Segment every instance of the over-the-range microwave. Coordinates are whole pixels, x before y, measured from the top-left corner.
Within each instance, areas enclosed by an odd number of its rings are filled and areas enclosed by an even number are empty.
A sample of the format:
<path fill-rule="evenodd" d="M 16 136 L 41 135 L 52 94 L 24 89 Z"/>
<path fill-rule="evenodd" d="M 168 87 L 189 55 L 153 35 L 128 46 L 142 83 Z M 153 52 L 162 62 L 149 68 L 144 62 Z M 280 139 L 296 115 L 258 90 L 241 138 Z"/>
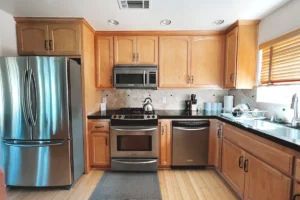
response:
<path fill-rule="evenodd" d="M 117 88 L 123 88 L 142 89 L 157 89 L 157 66 L 143 65 L 117 65 L 115 66 L 114 67 L 114 87 Z"/>

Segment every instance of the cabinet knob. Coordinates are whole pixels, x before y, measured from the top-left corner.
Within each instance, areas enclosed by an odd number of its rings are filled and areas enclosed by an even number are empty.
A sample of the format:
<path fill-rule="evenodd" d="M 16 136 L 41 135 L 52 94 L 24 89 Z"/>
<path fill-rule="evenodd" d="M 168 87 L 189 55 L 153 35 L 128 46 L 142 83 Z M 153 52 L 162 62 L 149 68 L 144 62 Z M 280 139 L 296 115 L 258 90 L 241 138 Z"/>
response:
<path fill-rule="evenodd" d="M 191 77 L 192 83 L 192 85 L 194 81 L 194 77 L 192 76 L 191 75 L 192 79 Z"/>
<path fill-rule="evenodd" d="M 136 61 L 135 58 L 135 53 L 133 53 L 133 60 L 131 61 L 135 62 Z"/>
<path fill-rule="evenodd" d="M 139 63 L 140 60 L 139 53 L 137 53 L 137 60 Z"/>
<path fill-rule="evenodd" d="M 53 50 L 52 43 L 53 45 L 52 40 L 49 40 L 50 51 L 51 50 Z"/>
<path fill-rule="evenodd" d="M 48 40 L 45 40 L 45 49 L 48 50 L 50 49 L 48 49 L 49 43 L 48 45 Z"/>
<path fill-rule="evenodd" d="M 162 126 L 162 135 L 164 135 L 164 126 Z"/>
<path fill-rule="evenodd" d="M 292 200 L 296 200 L 298 196 L 299 198 L 300 196 L 300 194 L 295 194 L 292 199 Z"/>
<path fill-rule="evenodd" d="M 188 84 L 190 84 L 190 76 L 187 77 Z"/>
<path fill-rule="evenodd" d="M 230 80 L 233 84 L 234 80 L 234 74 L 231 74 L 230 76 Z"/>
<path fill-rule="evenodd" d="M 244 162 L 244 171 L 247 172 L 248 172 L 248 164 L 249 160 L 247 158 Z"/>
<path fill-rule="evenodd" d="M 240 167 L 238 168 L 243 168 L 243 156 L 240 156 L 238 166 Z"/>

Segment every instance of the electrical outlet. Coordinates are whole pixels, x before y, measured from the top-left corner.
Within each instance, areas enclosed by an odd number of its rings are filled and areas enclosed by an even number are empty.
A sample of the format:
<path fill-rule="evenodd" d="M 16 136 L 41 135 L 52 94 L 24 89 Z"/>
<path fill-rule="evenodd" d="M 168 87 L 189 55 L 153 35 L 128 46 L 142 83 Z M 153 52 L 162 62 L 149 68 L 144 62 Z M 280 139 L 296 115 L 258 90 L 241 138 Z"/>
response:
<path fill-rule="evenodd" d="M 102 98 L 102 102 L 106 104 L 107 100 L 106 102 L 106 98 Z"/>
<path fill-rule="evenodd" d="M 163 97 L 162 102 L 164 104 L 166 104 L 167 101 L 166 97 Z"/>

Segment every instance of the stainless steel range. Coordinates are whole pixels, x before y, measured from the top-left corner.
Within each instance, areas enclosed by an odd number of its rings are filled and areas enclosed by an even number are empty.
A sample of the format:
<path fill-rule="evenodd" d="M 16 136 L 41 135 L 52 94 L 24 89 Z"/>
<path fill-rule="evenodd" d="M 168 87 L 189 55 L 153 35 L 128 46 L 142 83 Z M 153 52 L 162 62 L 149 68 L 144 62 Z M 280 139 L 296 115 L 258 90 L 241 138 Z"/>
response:
<path fill-rule="evenodd" d="M 153 113 L 144 113 L 142 108 L 123 108 L 117 112 L 117 114 L 112 116 L 111 121 L 111 169 L 115 171 L 157 171 L 158 167 L 158 120 L 157 116 Z"/>

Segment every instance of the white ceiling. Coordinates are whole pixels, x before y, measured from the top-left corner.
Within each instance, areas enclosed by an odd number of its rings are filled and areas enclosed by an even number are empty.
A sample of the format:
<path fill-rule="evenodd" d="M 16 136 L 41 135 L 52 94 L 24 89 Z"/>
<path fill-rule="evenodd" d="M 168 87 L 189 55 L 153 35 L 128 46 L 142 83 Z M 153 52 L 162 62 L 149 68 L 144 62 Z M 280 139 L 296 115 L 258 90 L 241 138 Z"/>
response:
<path fill-rule="evenodd" d="M 95 30 L 223 30 L 238 19 L 261 19 L 284 4 L 291 0 L 152 0 L 152 6 L 150 10 L 120 10 L 118 4 L 117 0 L 0 0 L 0 8 L 13 16 L 22 17 L 83 17 L 92 25 Z M 159 21 L 163 19 L 171 19 L 173 23 L 169 26 L 161 26 Z M 117 26 L 112 26 L 107 23 L 107 19 L 116 19 L 121 23 Z M 217 19 L 224 19 L 225 23 L 220 26 L 213 26 L 212 22 Z"/>

